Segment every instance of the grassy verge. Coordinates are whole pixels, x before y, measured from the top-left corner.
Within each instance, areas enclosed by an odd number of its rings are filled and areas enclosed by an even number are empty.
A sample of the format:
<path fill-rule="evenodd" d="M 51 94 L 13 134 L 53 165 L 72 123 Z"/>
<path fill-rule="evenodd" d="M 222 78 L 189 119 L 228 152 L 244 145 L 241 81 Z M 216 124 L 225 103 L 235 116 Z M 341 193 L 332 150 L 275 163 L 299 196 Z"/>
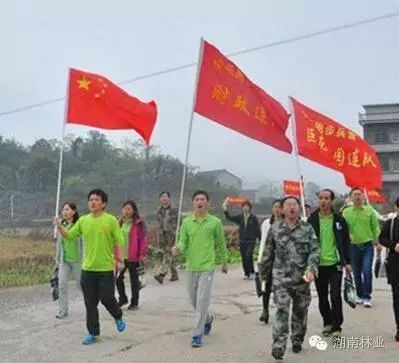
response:
<path fill-rule="evenodd" d="M 34 242 L 21 238 L 0 238 L 0 288 L 5 287 L 22 286 L 38 284 L 48 282 L 51 277 L 54 267 L 54 261 L 55 247 L 53 242 L 49 241 L 42 241 Z"/>
<path fill-rule="evenodd" d="M 36 241 L 31 241 L 29 237 L 0 237 L 0 288 L 32 285 L 44 283 L 48 283 L 52 275 L 54 267 L 55 244 L 50 240 L 42 240 L 47 236 L 38 236 Z M 226 232 L 228 251 L 228 264 L 241 263 L 241 257 L 238 248 L 236 237 Z M 147 264 L 149 269 L 156 268 L 156 257 L 149 252 Z M 152 233 L 149 243 L 155 243 L 156 239 L 156 235 Z M 256 259 L 259 247 L 255 247 L 254 259 Z M 221 261 L 217 261 L 219 265 Z"/>

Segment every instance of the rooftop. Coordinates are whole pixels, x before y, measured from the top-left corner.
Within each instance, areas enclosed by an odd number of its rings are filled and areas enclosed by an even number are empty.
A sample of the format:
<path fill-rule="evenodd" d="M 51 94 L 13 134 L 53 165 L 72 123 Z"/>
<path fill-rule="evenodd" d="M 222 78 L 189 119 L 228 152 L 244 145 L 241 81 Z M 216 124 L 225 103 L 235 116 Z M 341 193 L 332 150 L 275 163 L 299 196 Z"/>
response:
<path fill-rule="evenodd" d="M 229 174 L 231 176 L 241 181 L 242 181 L 242 179 L 228 171 L 229 170 L 223 169 L 214 169 L 216 170 L 200 171 L 199 170 L 198 175 L 206 176 L 210 176 L 217 175 L 223 173 Z"/>
<path fill-rule="evenodd" d="M 364 113 L 359 113 L 359 123 L 363 126 L 366 124 L 380 124 L 395 123 L 399 123 L 399 103 L 389 103 L 385 104 L 375 104 L 363 105 Z"/>

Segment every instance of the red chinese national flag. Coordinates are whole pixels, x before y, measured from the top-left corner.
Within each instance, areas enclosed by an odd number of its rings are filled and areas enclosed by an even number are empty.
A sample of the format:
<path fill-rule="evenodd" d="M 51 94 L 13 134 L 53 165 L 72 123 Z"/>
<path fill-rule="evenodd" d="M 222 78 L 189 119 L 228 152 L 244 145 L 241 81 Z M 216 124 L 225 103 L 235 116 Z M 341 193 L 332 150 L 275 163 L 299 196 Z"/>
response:
<path fill-rule="evenodd" d="M 156 122 L 157 114 L 157 108 L 154 101 L 145 103 L 130 95 L 104 77 L 99 75 L 74 69 L 71 68 L 69 78 L 69 92 L 67 114 L 67 122 L 70 123 L 91 126 L 99 128 L 116 130 L 117 129 L 133 129 L 149 144 L 150 138 Z"/>
<path fill-rule="evenodd" d="M 346 184 L 351 187 L 359 187 L 371 189 L 380 189 L 382 186 L 382 170 L 377 156 L 373 148 L 356 133 L 324 115 L 319 113 L 291 98 L 295 115 L 296 127 L 296 134 L 298 145 L 298 152 L 302 156 L 318 163 L 340 172 L 345 176 Z"/>
<path fill-rule="evenodd" d="M 376 190 L 367 190 L 367 195 L 368 199 L 370 202 L 379 203 L 383 204 L 386 203 L 386 199 L 384 195 Z"/>
<path fill-rule="evenodd" d="M 211 44 L 204 42 L 204 46 L 195 109 L 197 113 L 237 132 L 291 154 L 292 146 L 289 140 L 285 135 L 288 124 L 289 115 L 279 102 L 274 99 L 245 76 L 240 69 Z"/>
<path fill-rule="evenodd" d="M 292 196 L 301 196 L 300 182 L 296 181 L 294 181 L 284 180 L 283 182 L 284 194 L 287 196 L 291 195 Z M 302 186 L 303 188 L 303 183 Z"/>

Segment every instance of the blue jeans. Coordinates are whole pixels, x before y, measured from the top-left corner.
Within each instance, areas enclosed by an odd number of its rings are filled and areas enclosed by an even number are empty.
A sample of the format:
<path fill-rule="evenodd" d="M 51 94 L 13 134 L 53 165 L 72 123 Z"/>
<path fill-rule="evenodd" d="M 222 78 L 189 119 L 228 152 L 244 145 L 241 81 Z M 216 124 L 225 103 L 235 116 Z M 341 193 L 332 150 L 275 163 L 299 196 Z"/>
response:
<path fill-rule="evenodd" d="M 358 297 L 365 300 L 371 300 L 372 288 L 372 265 L 374 254 L 374 248 L 372 242 L 368 242 L 363 244 L 351 244 L 350 252 L 351 262 L 352 267 L 354 275 L 357 293 Z"/>

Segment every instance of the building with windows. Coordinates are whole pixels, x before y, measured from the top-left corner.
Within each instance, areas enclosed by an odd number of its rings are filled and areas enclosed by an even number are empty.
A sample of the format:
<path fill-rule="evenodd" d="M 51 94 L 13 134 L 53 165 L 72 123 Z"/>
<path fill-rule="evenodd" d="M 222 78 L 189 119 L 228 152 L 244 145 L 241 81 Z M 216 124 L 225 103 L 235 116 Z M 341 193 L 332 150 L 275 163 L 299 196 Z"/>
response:
<path fill-rule="evenodd" d="M 373 146 L 378 156 L 383 172 L 383 190 L 388 199 L 395 199 L 399 194 L 399 103 L 394 104 L 363 105 L 364 112 L 359 114 L 359 122 L 363 128 L 364 138 L 367 142 Z"/>

